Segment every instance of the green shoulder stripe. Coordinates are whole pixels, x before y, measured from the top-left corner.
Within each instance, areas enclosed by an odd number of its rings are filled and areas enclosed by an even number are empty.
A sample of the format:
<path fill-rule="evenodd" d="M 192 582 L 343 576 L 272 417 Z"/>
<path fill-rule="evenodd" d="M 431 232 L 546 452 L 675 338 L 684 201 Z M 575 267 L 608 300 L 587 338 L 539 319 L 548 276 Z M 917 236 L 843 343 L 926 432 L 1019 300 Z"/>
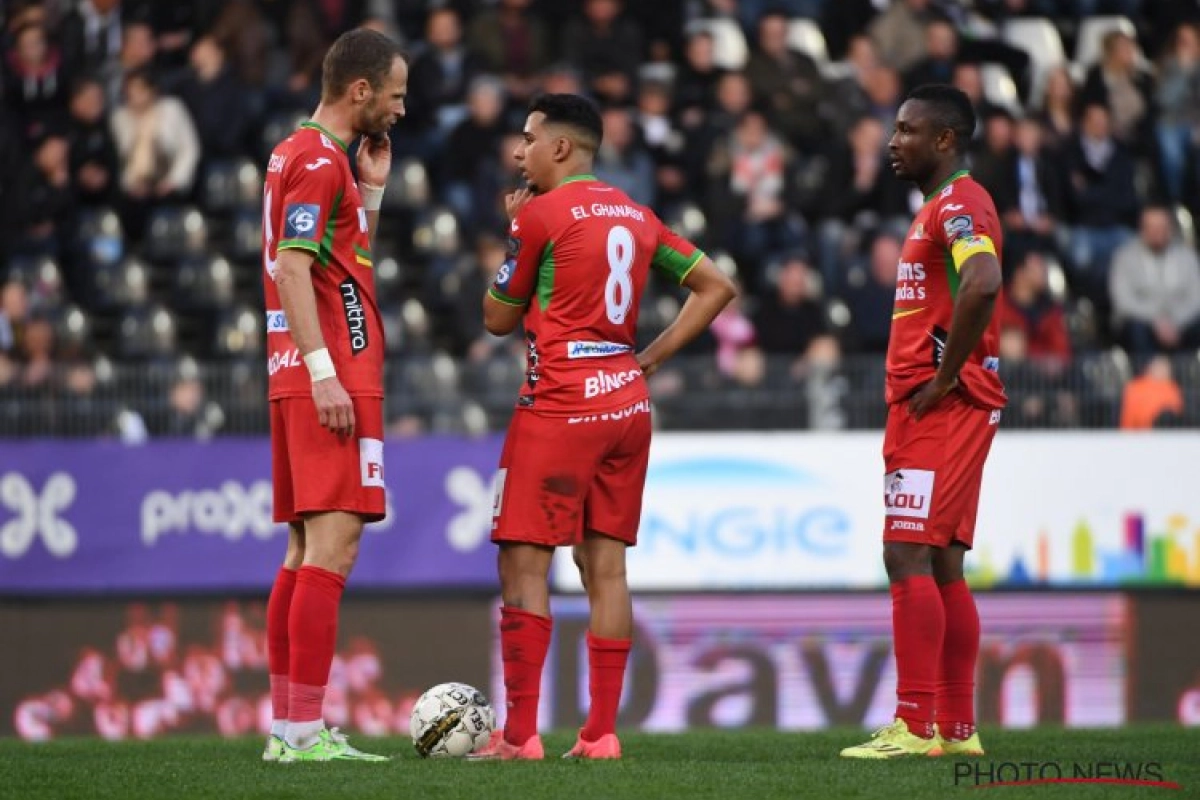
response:
<path fill-rule="evenodd" d="M 317 243 L 310 240 L 302 239 L 284 239 L 279 242 L 276 250 L 293 249 L 303 250 L 318 255 L 320 251 L 320 247 Z"/>
<path fill-rule="evenodd" d="M 666 245 L 658 245 L 652 260 L 653 266 L 659 271 L 681 284 L 692 270 L 707 255 L 697 248 L 689 257 Z"/>
<path fill-rule="evenodd" d="M 527 303 L 518 299 L 507 295 L 499 291 L 493 287 L 489 287 L 488 293 L 492 298 L 501 303 L 515 307 L 523 307 Z"/>

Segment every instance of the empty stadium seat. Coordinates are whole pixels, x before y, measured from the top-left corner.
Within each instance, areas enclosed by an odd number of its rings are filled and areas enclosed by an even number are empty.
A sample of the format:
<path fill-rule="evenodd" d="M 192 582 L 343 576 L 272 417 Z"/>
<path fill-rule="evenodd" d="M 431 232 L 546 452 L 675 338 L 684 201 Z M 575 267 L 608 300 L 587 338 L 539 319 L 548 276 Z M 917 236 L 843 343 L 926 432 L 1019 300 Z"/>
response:
<path fill-rule="evenodd" d="M 829 56 L 825 38 L 818 23 L 813 19 L 797 18 L 789 21 L 787 29 L 787 39 L 788 47 L 792 50 L 806 54 L 822 67 L 829 62 Z"/>
<path fill-rule="evenodd" d="M 1194 220 L 1192 215 L 1185 205 L 1177 205 L 1174 209 L 1174 215 L 1181 239 L 1191 248 L 1196 247 L 1196 236 Z"/>
<path fill-rule="evenodd" d="M 55 337 L 60 347 L 67 351 L 77 350 L 85 347 L 89 344 L 93 331 L 92 321 L 89 315 L 78 306 L 74 304 L 68 304 L 60 309 L 54 318 Z"/>
<path fill-rule="evenodd" d="M 423 255 L 454 255 L 460 248 L 460 229 L 456 216 L 446 207 L 436 207 L 421 219 L 415 227 L 413 233 L 413 245 L 416 251 Z"/>
<path fill-rule="evenodd" d="M 1016 85 L 1011 75 L 1006 67 L 1000 64 L 992 63 L 983 63 L 980 68 L 980 72 L 984 95 L 989 102 L 1006 110 L 1018 117 L 1022 115 L 1022 109 Z"/>
<path fill-rule="evenodd" d="M 264 312 L 246 305 L 240 305 L 222 312 L 218 320 L 214 344 L 217 354 L 227 357 L 243 357 L 262 353 L 265 347 Z"/>
<path fill-rule="evenodd" d="M 174 294 L 176 307 L 186 309 L 213 309 L 227 306 L 233 301 L 236 287 L 233 269 L 229 261 L 221 255 L 193 256 L 183 261 L 174 273 Z"/>
<path fill-rule="evenodd" d="M 153 210 L 149 216 L 145 246 L 146 257 L 155 262 L 172 263 L 186 256 L 202 254 L 206 248 L 208 236 L 208 227 L 204 216 L 197 208 L 190 206 L 163 206 Z"/>
<path fill-rule="evenodd" d="M 1059 31 L 1051 20 L 1039 17 L 1009 19 L 1003 26 L 1002 36 L 1005 42 L 1024 51 L 1031 59 L 1032 75 L 1029 100 L 1034 104 L 1040 103 L 1044 90 L 1046 78 L 1050 71 L 1066 63 L 1067 58 Z"/>
<path fill-rule="evenodd" d="M 394 165 L 388 191 L 384 195 L 382 209 L 389 210 L 414 209 L 423 207 L 429 202 L 431 194 L 430 180 L 425 165 L 416 158 L 405 158 Z"/>
<path fill-rule="evenodd" d="M 302 110 L 293 110 L 275 114 L 263 125 L 259 142 L 261 161 L 265 164 L 275 146 L 292 134 L 299 126 L 309 118 L 309 112 Z"/>
<path fill-rule="evenodd" d="M 698 242 L 704 239 L 707 232 L 707 219 L 701 207 L 695 203 L 685 203 L 678 207 L 668 221 L 668 225 L 683 237 L 693 242 Z"/>
<path fill-rule="evenodd" d="M 95 300 L 98 306 L 106 308 L 142 306 L 149 300 L 150 276 L 148 267 L 140 259 L 130 257 L 111 265 L 103 265 L 94 272 L 93 281 Z"/>
<path fill-rule="evenodd" d="M 172 312 L 160 305 L 128 309 L 120 319 L 117 338 L 117 352 L 122 358 L 133 359 L 159 358 L 172 355 L 175 349 L 177 328 L 177 322 Z"/>
<path fill-rule="evenodd" d="M 1132 21 L 1122 16 L 1095 16 L 1081 20 L 1078 32 L 1074 61 L 1076 65 L 1086 70 L 1099 60 L 1102 54 L 1102 45 L 1105 35 L 1111 30 L 1121 30 L 1136 40 L 1137 32 Z"/>
<path fill-rule="evenodd" d="M 229 244 L 229 254 L 237 263 L 262 263 L 262 213 L 258 211 L 242 211 L 237 214 L 233 226 Z"/>
<path fill-rule="evenodd" d="M 718 18 L 695 19 L 685 27 L 685 35 L 690 36 L 700 31 L 708 32 L 713 40 L 713 61 L 717 67 L 727 70 L 741 70 L 748 60 L 748 47 L 742 29 L 735 20 Z"/>
<path fill-rule="evenodd" d="M 203 181 L 203 206 L 207 211 L 219 213 L 227 213 L 239 209 L 256 207 L 260 203 L 262 192 L 262 176 L 256 164 L 250 160 L 244 158 L 234 160 L 213 162 L 206 169 Z"/>

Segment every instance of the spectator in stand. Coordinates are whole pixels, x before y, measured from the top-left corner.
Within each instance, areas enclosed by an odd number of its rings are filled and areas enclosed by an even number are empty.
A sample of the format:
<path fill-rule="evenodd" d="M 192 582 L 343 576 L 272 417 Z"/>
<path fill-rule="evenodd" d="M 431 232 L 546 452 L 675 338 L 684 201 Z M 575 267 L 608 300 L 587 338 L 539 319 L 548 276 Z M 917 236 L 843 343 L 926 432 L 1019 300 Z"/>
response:
<path fill-rule="evenodd" d="M 971 101 L 977 122 L 979 123 L 1002 111 L 988 100 L 984 92 L 982 73 L 979 65 L 974 63 L 961 62 L 955 65 L 951 83 L 966 94 Z M 976 141 L 983 135 L 984 128 L 982 124 L 977 124 L 974 136 Z"/>
<path fill-rule="evenodd" d="M 585 84 L 592 91 L 597 90 L 596 81 L 601 76 L 619 72 L 632 85 L 644 55 L 644 34 L 637 22 L 624 14 L 623 0 L 584 0 L 582 15 L 571 18 L 562 31 L 562 55 L 582 72 Z"/>
<path fill-rule="evenodd" d="M 1168 197 L 1174 203 L 1181 202 L 1187 187 L 1186 178 L 1190 167 L 1194 181 L 1197 157 L 1196 142 L 1200 140 L 1200 30 L 1195 25 L 1183 24 L 1177 28 L 1159 67 L 1159 78 L 1156 97 L 1158 116 L 1156 125 L 1160 164 Z"/>
<path fill-rule="evenodd" d="M 717 95 L 717 84 L 724 72 L 714 63 L 714 44 L 712 34 L 706 31 L 698 31 L 688 36 L 683 62 L 679 67 L 673 85 L 674 113 L 684 131 L 693 131 L 701 128 L 709 111 L 715 103 Z"/>
<path fill-rule="evenodd" d="M 624 108 L 607 108 L 602 112 L 603 138 L 594 160 L 594 174 L 602 181 L 621 189 L 636 203 L 648 206 L 655 206 L 656 188 L 654 161 L 640 140 L 629 110 Z"/>
<path fill-rule="evenodd" d="M 0 359 L 6 359 L 10 362 L 17 358 L 17 354 L 22 351 L 26 327 L 29 321 L 30 301 L 28 289 L 21 280 L 9 279 L 0 285 Z"/>
<path fill-rule="evenodd" d="M 715 150 L 728 139 L 741 117 L 751 108 L 753 97 L 749 82 L 743 72 L 729 72 L 722 75 L 716 85 L 715 103 L 703 115 L 700 127 L 693 129 L 684 126 L 688 144 L 684 152 L 685 166 L 690 186 L 711 188 L 708 182 L 709 162 Z"/>
<path fill-rule="evenodd" d="M 227 61 L 225 53 L 217 40 L 210 36 L 203 36 L 192 46 L 189 57 L 189 67 L 178 85 L 176 92 L 187 108 L 196 128 L 205 162 L 210 164 L 212 160 L 233 158 L 243 153 L 249 129 L 249 111 L 245 102 L 246 90 Z"/>
<path fill-rule="evenodd" d="M 1142 212 L 1139 237 L 1126 242 L 1114 256 L 1109 282 L 1114 326 L 1119 341 L 1133 356 L 1144 356 L 1156 352 L 1177 351 L 1200 347 L 1200 259 L 1194 249 L 1173 237 L 1171 213 L 1163 206 L 1149 206 Z"/>
<path fill-rule="evenodd" d="M 1045 254 L 1037 249 L 1028 249 L 1017 253 L 1006 286 L 997 303 L 996 313 L 1002 335 L 1007 332 L 1018 331 L 1024 343 L 1023 348 L 1024 356 L 1059 374 L 1070 364 L 1073 355 L 1064 306 L 1050 293 L 1049 272 Z"/>
<path fill-rule="evenodd" d="M 758 102 L 766 109 L 773 129 L 798 149 L 813 149 L 821 143 L 823 128 L 820 106 L 824 93 L 822 76 L 814 60 L 806 54 L 791 50 L 787 43 L 788 18 L 781 12 L 770 11 L 759 19 L 757 45 L 744 69 Z"/>
<path fill-rule="evenodd" d="M 84 78 L 76 82 L 71 94 L 68 136 L 71 183 L 80 206 L 96 206 L 109 204 L 114 196 L 117 172 L 117 158 L 115 145 L 107 117 L 107 105 L 103 85 L 96 78 Z"/>
<path fill-rule="evenodd" d="M 426 155 L 440 152 L 441 139 L 466 116 L 466 104 L 468 89 L 474 77 L 482 71 L 478 58 L 464 46 L 460 15 L 453 8 L 443 7 L 430 12 L 426 28 L 426 47 L 412 59 L 405 121 L 402 130 L 409 136 L 417 136 L 420 143 L 418 152 Z"/>
<path fill-rule="evenodd" d="M 656 191 L 658 207 L 667 212 L 688 198 L 689 192 L 685 168 L 685 156 L 686 140 L 670 115 L 671 92 L 668 85 L 654 81 L 646 81 L 640 86 L 635 115 L 635 123 L 642 133 L 644 144 L 654 163 L 656 175 Z"/>
<path fill-rule="evenodd" d="M 764 297 L 753 319 L 757 343 L 760 349 L 769 356 L 788 357 L 789 364 L 788 373 L 795 380 L 807 375 L 811 362 L 827 363 L 831 356 L 836 361 L 841 350 L 831 332 L 823 300 L 819 277 L 805 258 L 799 255 L 791 255 L 783 260 L 774 276 L 774 291 Z"/>
<path fill-rule="evenodd" d="M 22 342 L 17 352 L 17 359 L 20 363 L 19 382 L 25 389 L 42 390 L 49 394 L 54 368 L 55 335 L 53 327 L 48 317 L 41 313 L 34 313 L 30 317 L 26 326 Z"/>
<path fill-rule="evenodd" d="M 48 31 L 42 23 L 30 22 L 14 31 L 12 48 L 5 55 L 5 62 L 0 70 L 4 76 L 3 95 L 5 104 L 18 118 L 23 135 L 30 140 L 44 138 L 48 133 L 61 129 L 66 117 L 67 95 L 70 83 L 70 74 L 60 50 L 51 43 Z"/>
<path fill-rule="evenodd" d="M 1033 115 L 1044 128 L 1046 146 L 1057 155 L 1064 153 L 1077 134 L 1076 86 L 1066 66 L 1059 66 L 1052 69 L 1047 75 L 1044 90 Z"/>
<path fill-rule="evenodd" d="M 447 151 L 454 157 L 441 160 L 443 171 L 440 177 L 442 198 L 456 214 L 469 233 L 482 230 L 473 198 L 473 184 L 488 160 L 493 158 L 497 147 L 505 133 L 503 114 L 505 103 L 504 85 L 499 79 L 485 74 L 473 79 L 467 98 L 467 117 L 452 130 L 447 143 Z"/>
<path fill-rule="evenodd" d="M 925 55 L 904 73 L 904 85 L 906 93 L 921 85 L 935 83 L 950 83 L 953 79 L 955 66 L 959 58 L 959 44 L 958 35 L 953 25 L 946 20 L 934 18 L 925 23 L 924 37 L 925 41 Z"/>
<path fill-rule="evenodd" d="M 288 57 L 288 76 L 285 84 L 268 91 L 267 106 L 280 110 L 306 109 L 316 105 L 320 98 L 322 62 L 330 43 L 321 26 L 317 9 L 309 3 L 302 0 L 287 4 L 284 22 Z"/>
<path fill-rule="evenodd" d="M 1081 94 L 1083 105 L 1098 104 L 1107 106 L 1113 137 L 1139 155 L 1147 155 L 1154 140 L 1154 98 L 1155 90 L 1153 77 L 1139 66 L 1140 53 L 1136 39 L 1121 30 L 1112 30 L 1103 37 L 1101 60 L 1088 71 Z"/>
<path fill-rule="evenodd" d="M 1163 354 L 1150 357 L 1140 375 L 1127 383 L 1122 396 L 1120 426 L 1123 430 L 1142 430 L 1160 427 L 1173 427 L 1181 423 L 1184 412 L 1184 400 L 1181 388 L 1173 377 L 1170 360 Z"/>
<path fill-rule="evenodd" d="M 122 47 L 122 29 L 121 0 L 79 0 L 78 4 L 67 13 L 61 25 L 60 32 L 64 55 L 72 71 L 78 74 L 90 74 L 107 83 L 118 72 L 118 62 Z"/>
<path fill-rule="evenodd" d="M 159 84 L 172 81 L 175 75 L 164 75 L 158 64 L 157 40 L 153 29 L 147 22 L 128 22 L 123 29 L 117 70 L 109 74 L 108 90 L 110 105 L 115 106 L 121 98 L 124 88 L 125 77 L 137 71 L 153 72 L 157 76 Z"/>
<path fill-rule="evenodd" d="M 871 21 L 867 29 L 883 62 L 892 68 L 902 73 L 913 67 L 926 55 L 925 24 L 929 18 L 930 0 L 893 0 L 882 13 Z"/>
<path fill-rule="evenodd" d="M 844 273 L 842 261 L 842 244 L 849 230 L 855 227 L 906 215 L 908 190 L 895 176 L 889 165 L 885 147 L 887 135 L 883 126 L 874 116 L 863 116 L 852 126 L 847 137 L 830 140 L 824 153 L 809 162 L 809 168 L 815 171 L 801 181 L 805 184 L 799 205 L 809 219 L 819 219 L 818 233 L 820 269 L 827 287 L 840 286 Z"/>
<path fill-rule="evenodd" d="M 1012 194 L 1011 181 L 1011 166 L 1014 154 L 1014 119 L 1007 110 L 997 109 L 981 120 L 982 136 L 972 144 L 972 176 L 993 196 L 999 214 L 1001 207 L 1001 197 Z"/>
<path fill-rule="evenodd" d="M 852 347 L 859 352 L 877 354 L 886 352 L 890 335 L 891 313 L 894 306 L 898 269 L 903 243 L 903 236 L 886 230 L 879 230 L 871 241 L 865 265 L 858 265 L 850 270 L 844 295 L 851 317 Z"/>
<path fill-rule="evenodd" d="M 1085 107 L 1079 133 L 1070 143 L 1065 158 L 1068 177 L 1068 207 L 1072 226 L 1070 240 L 1070 263 L 1073 287 L 1090 297 L 1100 309 L 1108 309 L 1108 274 L 1111 255 L 1130 237 L 1137 218 L 1139 201 L 1134 179 L 1134 164 L 1132 156 L 1111 134 L 1108 109 L 1103 105 L 1093 104 Z"/>
<path fill-rule="evenodd" d="M 537 91 L 539 73 L 549 65 L 551 54 L 551 37 L 544 21 L 530 10 L 532 0 L 500 0 L 493 6 L 482 10 L 473 16 L 468 24 L 466 41 L 470 50 L 480 58 L 482 68 L 490 73 L 501 75 L 508 95 L 523 108 Z"/>
<path fill-rule="evenodd" d="M 253 0 L 228 0 L 220 10 L 208 34 L 214 38 L 228 56 L 233 70 L 240 80 L 253 94 L 254 101 L 261 104 L 263 91 L 267 80 L 268 60 L 272 50 L 270 46 L 271 31 L 266 19 Z"/>
<path fill-rule="evenodd" d="M 1006 241 L 1010 249 L 1019 250 L 1033 248 L 1051 251 L 1056 249 L 1056 235 L 1059 223 L 1064 218 L 1065 208 L 1060 165 L 1055 162 L 1053 154 L 1043 147 L 1044 130 L 1039 122 L 1027 116 L 1016 123 L 1014 138 L 1015 147 L 1006 166 L 1004 177 L 991 192 L 1004 225 Z"/>
<path fill-rule="evenodd" d="M 713 321 L 709 329 L 716 344 L 715 359 L 718 374 L 740 386 L 756 386 L 762 383 L 765 376 L 766 363 L 762 351 L 755 346 L 756 338 L 755 328 L 740 299 L 744 295 L 739 291 L 732 301 L 727 304 Z"/>
<path fill-rule="evenodd" d="M 805 235 L 803 220 L 788 208 L 790 155 L 787 147 L 770 129 L 763 114 L 755 109 L 744 114 L 728 139 L 714 149 L 709 166 L 711 197 L 707 216 L 714 221 L 724 218 L 728 222 L 725 234 L 746 283 L 753 291 L 761 288 L 761 271 L 764 260 L 775 253 L 803 246 Z"/>
<path fill-rule="evenodd" d="M 120 164 L 121 211 L 123 227 L 132 240 L 140 241 L 149 209 L 157 203 L 182 200 L 191 191 L 200 155 L 200 143 L 187 109 L 176 97 L 160 96 L 154 76 L 147 70 L 136 70 L 125 77 L 125 102 L 113 112 L 111 122 Z"/>
<path fill-rule="evenodd" d="M 5 212 L 21 220 L 14 241 L 14 252 L 30 255 L 61 256 L 64 244 L 72 238 L 75 206 L 75 200 L 72 192 L 68 142 L 63 136 L 54 135 L 46 137 L 34 145 L 32 162 L 24 165 L 18 182 L 20 203 Z"/>

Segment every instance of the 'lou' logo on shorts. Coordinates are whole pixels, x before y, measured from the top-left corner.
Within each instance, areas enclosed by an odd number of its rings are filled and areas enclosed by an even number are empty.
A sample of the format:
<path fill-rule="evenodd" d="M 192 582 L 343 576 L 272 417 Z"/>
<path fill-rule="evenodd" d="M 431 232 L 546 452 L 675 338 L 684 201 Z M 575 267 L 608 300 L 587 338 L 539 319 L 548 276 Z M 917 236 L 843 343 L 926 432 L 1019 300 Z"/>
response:
<path fill-rule="evenodd" d="M 913 469 L 901 469 L 885 474 L 884 479 L 884 499 L 886 516 L 895 516 L 914 517 L 928 519 L 932 499 L 935 475 L 934 471 Z"/>

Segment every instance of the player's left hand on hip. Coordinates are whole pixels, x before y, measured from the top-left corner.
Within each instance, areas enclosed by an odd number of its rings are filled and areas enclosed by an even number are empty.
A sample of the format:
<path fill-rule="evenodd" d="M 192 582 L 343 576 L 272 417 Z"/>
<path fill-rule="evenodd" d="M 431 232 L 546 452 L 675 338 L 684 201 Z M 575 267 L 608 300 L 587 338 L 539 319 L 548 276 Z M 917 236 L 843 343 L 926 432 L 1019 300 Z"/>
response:
<path fill-rule="evenodd" d="M 957 377 L 948 382 L 936 377 L 934 379 L 922 385 L 911 397 L 908 404 L 909 413 L 918 419 L 930 410 L 948 394 L 959 385 Z"/>
<path fill-rule="evenodd" d="M 376 137 L 362 136 L 358 150 L 357 163 L 360 181 L 376 186 L 383 186 L 387 184 L 390 173 L 392 156 L 390 137 L 386 134 Z"/>

